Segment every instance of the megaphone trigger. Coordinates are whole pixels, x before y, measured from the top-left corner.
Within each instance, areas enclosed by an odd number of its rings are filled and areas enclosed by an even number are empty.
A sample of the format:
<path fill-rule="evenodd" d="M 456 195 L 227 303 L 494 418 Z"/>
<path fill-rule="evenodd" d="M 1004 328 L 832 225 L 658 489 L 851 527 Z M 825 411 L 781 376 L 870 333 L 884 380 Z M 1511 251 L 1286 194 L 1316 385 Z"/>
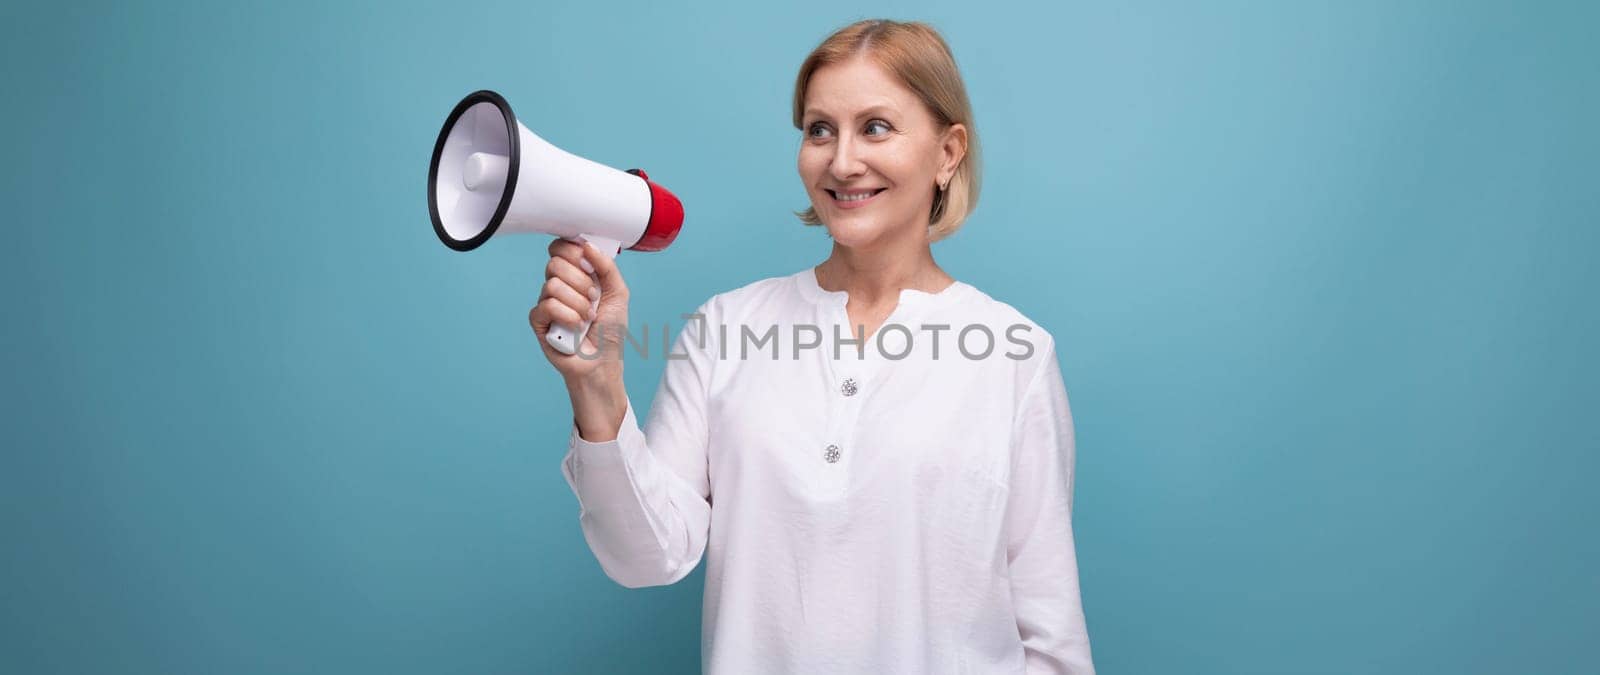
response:
<path fill-rule="evenodd" d="M 609 258 L 615 258 L 621 250 L 621 242 L 611 239 L 596 235 L 583 234 L 569 240 L 582 244 L 587 244 Z M 596 273 L 592 265 L 586 257 L 579 260 L 581 269 L 592 276 Z"/>

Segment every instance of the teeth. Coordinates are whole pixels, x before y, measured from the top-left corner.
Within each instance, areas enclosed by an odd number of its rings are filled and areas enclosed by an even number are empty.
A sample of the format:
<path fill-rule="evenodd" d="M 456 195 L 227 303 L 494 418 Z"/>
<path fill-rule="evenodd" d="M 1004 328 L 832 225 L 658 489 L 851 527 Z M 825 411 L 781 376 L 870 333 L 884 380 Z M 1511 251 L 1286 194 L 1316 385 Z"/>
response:
<path fill-rule="evenodd" d="M 864 192 L 850 194 L 835 192 L 835 196 L 837 200 L 847 202 L 864 200 L 874 195 L 878 191 L 868 191 Z"/>

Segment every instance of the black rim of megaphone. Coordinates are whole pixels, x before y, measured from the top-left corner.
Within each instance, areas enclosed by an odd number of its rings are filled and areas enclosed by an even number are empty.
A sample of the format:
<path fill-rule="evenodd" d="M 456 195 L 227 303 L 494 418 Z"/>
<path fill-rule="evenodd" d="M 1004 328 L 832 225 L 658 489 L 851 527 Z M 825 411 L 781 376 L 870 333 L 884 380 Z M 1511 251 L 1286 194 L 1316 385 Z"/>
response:
<path fill-rule="evenodd" d="M 457 251 L 468 251 L 476 248 L 492 237 L 500 225 L 511 203 L 518 178 L 520 163 L 520 141 L 517 121 L 507 101 L 496 92 L 489 90 L 480 90 L 470 94 L 459 102 L 447 118 L 436 141 L 431 160 L 428 179 L 428 206 L 436 234 L 445 245 Z M 489 102 L 498 108 L 507 127 L 510 150 L 507 174 L 500 201 L 490 220 L 479 234 L 467 240 L 458 240 L 450 236 L 444 226 L 437 204 L 436 185 L 439 165 L 447 138 L 458 119 L 471 107 L 481 102 Z"/>

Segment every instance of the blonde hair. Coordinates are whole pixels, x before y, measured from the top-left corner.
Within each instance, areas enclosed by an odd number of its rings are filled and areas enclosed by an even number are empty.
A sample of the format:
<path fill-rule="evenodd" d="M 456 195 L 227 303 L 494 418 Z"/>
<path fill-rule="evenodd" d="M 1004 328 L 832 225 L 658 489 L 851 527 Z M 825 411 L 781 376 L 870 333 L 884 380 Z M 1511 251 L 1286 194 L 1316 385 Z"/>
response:
<path fill-rule="evenodd" d="M 917 95 L 941 128 L 962 123 L 967 133 L 966 152 L 944 190 L 934 185 L 935 195 L 929 216 L 929 241 L 937 241 L 955 232 L 977 205 L 981 182 L 979 144 L 969 99 L 949 46 L 934 28 L 922 22 L 900 22 L 879 19 L 859 21 L 836 31 L 807 56 L 801 66 L 796 80 L 793 104 L 793 122 L 797 130 L 802 128 L 806 92 L 812 75 L 821 67 L 845 61 L 857 55 L 867 56 Z M 813 207 L 796 213 L 807 226 L 823 224 Z"/>

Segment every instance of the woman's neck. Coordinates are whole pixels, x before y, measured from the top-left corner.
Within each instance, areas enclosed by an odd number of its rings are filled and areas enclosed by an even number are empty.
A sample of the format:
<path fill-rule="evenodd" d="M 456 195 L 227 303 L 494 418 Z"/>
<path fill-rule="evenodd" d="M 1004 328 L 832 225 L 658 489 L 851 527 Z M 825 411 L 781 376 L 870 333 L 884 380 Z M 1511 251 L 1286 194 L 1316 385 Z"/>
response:
<path fill-rule="evenodd" d="M 911 246 L 882 247 L 876 250 L 860 250 L 847 247 L 835 242 L 830 257 L 816 267 L 819 286 L 830 291 L 846 290 L 852 303 L 862 303 L 867 306 L 898 303 L 900 290 L 913 289 L 931 293 L 942 291 L 954 281 L 934 260 L 928 242 L 924 240 Z"/>

